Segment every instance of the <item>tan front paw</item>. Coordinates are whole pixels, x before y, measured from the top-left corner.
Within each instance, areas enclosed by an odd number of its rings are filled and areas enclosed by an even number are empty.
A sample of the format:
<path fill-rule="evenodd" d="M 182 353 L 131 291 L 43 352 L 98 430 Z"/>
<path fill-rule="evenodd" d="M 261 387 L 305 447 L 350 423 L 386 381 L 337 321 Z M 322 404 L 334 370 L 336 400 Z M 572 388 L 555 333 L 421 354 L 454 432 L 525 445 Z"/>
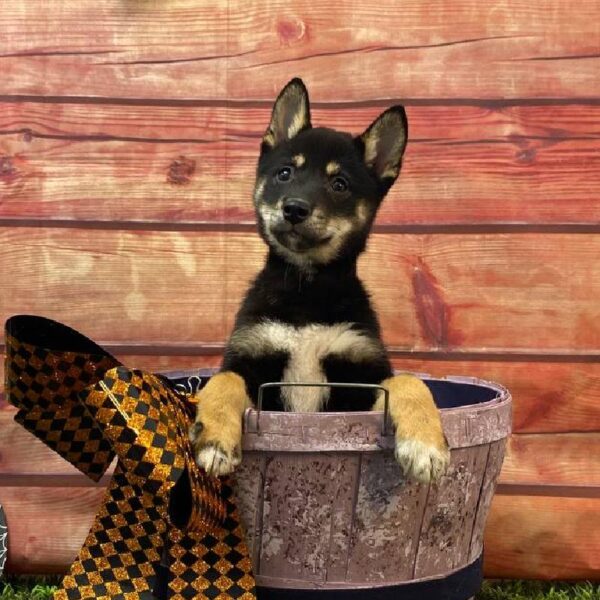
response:
<path fill-rule="evenodd" d="M 437 447 L 418 440 L 410 439 L 401 439 L 397 438 L 395 449 L 395 458 L 402 468 L 406 476 L 423 483 L 428 483 L 436 481 L 445 473 L 450 461 L 450 453 L 447 447 Z"/>
<path fill-rule="evenodd" d="M 198 409 L 196 420 L 189 433 L 198 465 L 211 475 L 220 476 L 230 473 L 241 463 L 242 416 L 244 411 L 250 404 L 243 378 L 236 373 L 225 371 L 214 375 L 197 395 Z"/>
<path fill-rule="evenodd" d="M 199 467 L 203 468 L 207 473 L 213 476 L 223 476 L 231 473 L 241 463 L 241 431 L 239 437 L 229 431 L 212 432 L 199 421 L 190 428 L 189 435 L 194 448 L 196 461 Z"/>

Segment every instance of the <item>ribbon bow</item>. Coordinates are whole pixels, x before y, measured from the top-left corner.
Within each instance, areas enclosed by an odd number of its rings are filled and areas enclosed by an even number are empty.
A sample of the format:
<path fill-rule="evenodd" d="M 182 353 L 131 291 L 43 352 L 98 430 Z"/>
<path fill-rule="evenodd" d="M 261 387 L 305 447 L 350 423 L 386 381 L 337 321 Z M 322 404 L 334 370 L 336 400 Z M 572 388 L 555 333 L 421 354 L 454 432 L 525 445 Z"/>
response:
<path fill-rule="evenodd" d="M 251 562 L 228 480 L 213 478 L 197 467 L 187 432 L 196 411 L 192 399 L 179 393 L 165 377 L 127 368 L 91 340 L 65 325 L 40 317 L 23 315 L 10 318 L 6 324 L 6 397 L 19 409 L 14 419 L 95 482 L 107 471 L 115 455 L 118 459 L 104 499 L 80 553 L 54 596 L 55 600 L 104 599 L 140 600 L 173 599 L 255 600 L 256 594 Z"/>

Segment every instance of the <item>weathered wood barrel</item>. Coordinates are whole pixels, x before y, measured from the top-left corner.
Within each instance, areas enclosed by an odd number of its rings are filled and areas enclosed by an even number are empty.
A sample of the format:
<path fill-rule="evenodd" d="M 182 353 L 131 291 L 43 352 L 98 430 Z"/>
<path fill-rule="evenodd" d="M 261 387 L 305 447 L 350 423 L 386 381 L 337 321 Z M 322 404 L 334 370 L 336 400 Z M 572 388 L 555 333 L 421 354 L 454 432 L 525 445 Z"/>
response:
<path fill-rule="evenodd" d="M 438 484 L 425 485 L 406 480 L 393 457 L 394 438 L 390 427 L 384 436 L 382 412 L 318 413 L 246 412 L 242 463 L 236 474 L 237 500 L 246 529 L 261 599 L 371 599 L 467 600 L 478 591 L 482 578 L 483 530 L 504 455 L 505 444 L 511 428 L 511 397 L 507 390 L 494 383 L 466 377 L 433 378 L 422 375 L 441 410 L 444 429 L 451 451 L 451 466 Z"/>

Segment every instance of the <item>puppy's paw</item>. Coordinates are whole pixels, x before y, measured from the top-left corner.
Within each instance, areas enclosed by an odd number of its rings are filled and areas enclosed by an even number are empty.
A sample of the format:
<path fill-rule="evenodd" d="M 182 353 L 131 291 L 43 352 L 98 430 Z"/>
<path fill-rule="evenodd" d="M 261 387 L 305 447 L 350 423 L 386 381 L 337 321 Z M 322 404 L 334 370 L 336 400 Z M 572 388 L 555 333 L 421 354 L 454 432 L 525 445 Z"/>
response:
<path fill-rule="evenodd" d="M 241 458 L 239 454 L 230 454 L 226 452 L 218 445 L 210 444 L 199 449 L 196 454 L 196 463 L 209 474 L 215 476 L 223 476 L 232 473 L 241 462 Z"/>
<path fill-rule="evenodd" d="M 406 476 L 422 483 L 428 483 L 436 481 L 445 473 L 450 461 L 450 453 L 447 447 L 441 449 L 418 440 L 404 439 L 396 439 L 395 458 L 402 468 Z"/>
<path fill-rule="evenodd" d="M 226 437 L 219 439 L 218 436 L 211 436 L 201 422 L 197 421 L 190 429 L 189 434 L 190 439 L 194 448 L 196 461 L 199 467 L 203 468 L 209 475 L 216 476 L 223 476 L 232 473 L 237 466 L 241 463 L 241 457 L 240 444 Z"/>

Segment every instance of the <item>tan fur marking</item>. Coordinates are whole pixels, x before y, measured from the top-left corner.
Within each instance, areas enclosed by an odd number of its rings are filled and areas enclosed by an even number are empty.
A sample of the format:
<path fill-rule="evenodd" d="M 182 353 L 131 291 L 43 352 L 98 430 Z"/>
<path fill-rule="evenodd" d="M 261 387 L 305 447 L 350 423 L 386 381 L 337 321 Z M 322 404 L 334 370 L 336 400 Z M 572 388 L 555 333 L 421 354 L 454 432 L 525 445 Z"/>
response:
<path fill-rule="evenodd" d="M 316 265 L 323 265 L 329 263 L 337 257 L 348 237 L 355 228 L 362 227 L 368 218 L 368 207 L 365 201 L 364 208 L 357 208 L 357 219 L 355 220 L 344 217 L 333 217 L 328 219 L 324 213 L 317 208 L 311 217 L 309 224 L 313 226 L 313 231 L 319 235 L 332 237 L 328 242 L 303 252 L 296 252 L 286 247 L 276 239 L 270 230 L 270 225 L 283 218 L 281 211 L 281 200 L 274 207 L 268 206 L 257 202 L 260 215 L 265 224 L 265 233 L 272 248 L 284 259 L 302 269 L 305 273 L 310 274 L 314 269 Z"/>
<path fill-rule="evenodd" d="M 277 352 L 286 352 L 289 357 L 283 376 L 283 382 L 326 382 L 326 377 L 322 367 L 322 360 L 328 356 L 342 357 L 352 362 L 374 361 L 386 352 L 379 341 L 353 328 L 352 323 L 340 323 L 330 326 L 314 324 L 303 327 L 296 327 L 273 320 L 265 320 L 255 325 L 245 327 L 234 332 L 229 343 L 230 347 L 239 355 L 245 355 L 256 359 Z M 282 393 L 287 410 L 298 412 L 314 412 L 322 409 L 329 396 L 329 388 L 284 388 Z"/>
<path fill-rule="evenodd" d="M 364 160 L 369 168 L 374 168 L 380 178 L 395 178 L 399 175 L 400 164 L 406 143 L 406 132 L 399 116 L 394 113 L 384 113 L 361 137 L 365 145 Z"/>
<path fill-rule="evenodd" d="M 334 161 L 330 161 L 326 166 L 326 171 L 327 175 L 331 176 L 336 175 L 340 172 L 341 169 L 340 164 Z"/>
<path fill-rule="evenodd" d="M 381 175 L 382 178 L 397 178 L 399 174 L 399 168 L 394 167 L 390 167 L 386 169 L 385 169 Z"/>
<path fill-rule="evenodd" d="M 370 216 L 370 211 L 368 203 L 364 200 L 359 200 L 357 204 L 355 213 L 358 223 L 362 226 L 366 224 Z"/>
<path fill-rule="evenodd" d="M 354 227 L 352 221 L 344 217 L 334 217 L 329 219 L 327 226 L 327 231 L 334 234 L 329 243 L 314 249 L 313 254 L 314 261 L 320 264 L 326 264 L 336 258 Z"/>
<path fill-rule="evenodd" d="M 267 178 L 263 177 L 259 179 L 258 179 L 255 187 L 254 196 L 254 202 L 257 203 L 262 199 L 262 197 L 266 184 L 266 179 Z"/>
<path fill-rule="evenodd" d="M 205 448 L 213 445 L 219 448 L 234 466 L 239 463 L 241 454 L 242 418 L 245 409 L 251 406 L 251 401 L 247 394 L 244 379 L 237 374 L 228 371 L 215 374 L 197 395 L 198 401 L 197 423 L 201 423 L 201 428 L 193 442 L 196 450 L 197 455 Z M 200 465 L 208 469 L 212 465 Z"/>
<path fill-rule="evenodd" d="M 421 380 L 414 376 L 406 374 L 392 377 L 383 381 L 381 385 L 389 390 L 390 404 L 389 408 L 390 416 L 396 428 L 396 436 L 405 439 L 415 439 L 431 445 L 442 451 L 447 447 L 441 425 L 439 413 L 429 389 Z M 377 401 L 373 410 L 383 410 L 384 404 L 384 399 L 382 395 Z"/>
<path fill-rule="evenodd" d="M 292 161 L 294 165 L 296 168 L 300 168 L 305 164 L 306 160 L 304 155 L 302 154 L 298 154 L 292 157 Z"/>
<path fill-rule="evenodd" d="M 272 131 L 269 128 L 263 137 L 263 143 L 264 143 L 271 147 L 271 148 L 275 146 L 275 137 Z"/>
<path fill-rule="evenodd" d="M 411 477 L 424 482 L 439 478 L 444 471 L 449 461 L 449 452 L 442 427 L 439 413 L 428 387 L 419 379 L 413 375 L 405 374 L 386 379 L 380 384 L 389 390 L 389 413 L 395 428 L 396 436 L 396 457 Z M 384 410 L 384 397 L 381 393 L 372 410 Z"/>
<path fill-rule="evenodd" d="M 370 135 L 363 137 L 363 140 L 365 144 L 364 160 L 368 167 L 372 167 L 377 157 L 377 146 L 379 138 L 376 132 L 371 132 Z"/>
<path fill-rule="evenodd" d="M 346 218 L 330 218 L 326 224 L 320 225 L 324 233 L 333 234 L 329 242 L 301 253 L 293 251 L 279 243 L 275 237 L 270 232 L 268 226 L 266 229 L 266 234 L 272 246 L 279 255 L 308 273 L 314 269 L 314 265 L 323 265 L 329 263 L 337 257 L 347 238 L 355 226 L 353 222 Z M 274 219 L 278 218 L 278 211 L 260 206 L 259 212 L 267 224 L 270 219 Z"/>
<path fill-rule="evenodd" d="M 294 115 L 291 123 L 287 131 L 287 135 L 288 139 L 295 137 L 305 126 L 308 120 L 308 111 L 305 99 L 302 96 L 299 109 Z"/>

